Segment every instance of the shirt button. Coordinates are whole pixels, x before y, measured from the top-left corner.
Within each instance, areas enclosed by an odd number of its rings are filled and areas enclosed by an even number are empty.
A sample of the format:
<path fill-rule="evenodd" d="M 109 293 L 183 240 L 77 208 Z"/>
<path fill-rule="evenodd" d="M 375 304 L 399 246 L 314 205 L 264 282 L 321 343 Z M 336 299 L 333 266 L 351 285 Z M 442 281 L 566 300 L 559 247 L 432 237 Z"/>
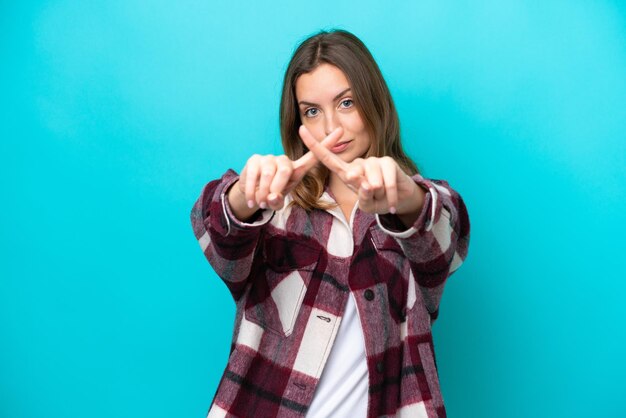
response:
<path fill-rule="evenodd" d="M 366 289 L 364 293 L 364 296 L 366 300 L 371 301 L 373 300 L 375 296 L 373 291 L 370 289 Z"/>
<path fill-rule="evenodd" d="M 380 373 L 384 372 L 383 371 L 383 362 L 377 362 L 376 366 L 376 370 Z"/>

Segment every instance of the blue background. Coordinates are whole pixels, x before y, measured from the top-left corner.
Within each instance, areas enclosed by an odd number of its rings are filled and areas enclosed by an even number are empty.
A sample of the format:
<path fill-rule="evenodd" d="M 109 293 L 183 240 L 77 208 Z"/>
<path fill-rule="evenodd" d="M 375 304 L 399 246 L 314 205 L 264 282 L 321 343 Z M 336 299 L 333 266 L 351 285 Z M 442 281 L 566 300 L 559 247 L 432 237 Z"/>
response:
<path fill-rule="evenodd" d="M 387 80 L 399 110 L 404 143 L 426 177 L 446 179 L 466 200 L 473 228 L 467 263 L 449 280 L 434 333 L 444 398 L 451 418 L 625 416 L 626 322 L 624 250 L 626 173 L 626 5 L 617 1 L 449 1 L 245 2 L 97 0 L 0 2 L 0 185 L 2 189 L 0 288 L 0 417 L 204 417 L 228 357 L 235 304 L 204 258 L 190 228 L 189 212 L 203 185 L 230 167 L 239 170 L 252 153 L 279 153 L 278 106 L 283 73 L 296 44 L 321 28 L 341 27 L 356 33 L 370 48 Z"/>

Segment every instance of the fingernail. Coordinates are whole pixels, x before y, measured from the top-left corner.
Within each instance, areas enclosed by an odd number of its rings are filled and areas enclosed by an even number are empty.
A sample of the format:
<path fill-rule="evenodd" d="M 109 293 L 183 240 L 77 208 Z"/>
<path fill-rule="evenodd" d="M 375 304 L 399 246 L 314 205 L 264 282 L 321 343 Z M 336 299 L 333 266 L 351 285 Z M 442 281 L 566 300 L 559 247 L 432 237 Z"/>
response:
<path fill-rule="evenodd" d="M 392 206 L 392 207 L 389 208 L 389 212 L 392 214 L 395 214 L 396 212 L 396 208 Z"/>
<path fill-rule="evenodd" d="M 265 209 L 267 208 L 267 204 L 265 202 L 261 202 L 259 205 L 259 206 L 261 209 Z"/>
<path fill-rule="evenodd" d="M 248 200 L 247 204 L 250 209 L 254 207 L 254 203 L 253 200 Z"/>
<path fill-rule="evenodd" d="M 276 194 L 272 193 L 268 195 L 268 200 L 273 202 L 273 200 L 274 202 L 277 198 Z"/>

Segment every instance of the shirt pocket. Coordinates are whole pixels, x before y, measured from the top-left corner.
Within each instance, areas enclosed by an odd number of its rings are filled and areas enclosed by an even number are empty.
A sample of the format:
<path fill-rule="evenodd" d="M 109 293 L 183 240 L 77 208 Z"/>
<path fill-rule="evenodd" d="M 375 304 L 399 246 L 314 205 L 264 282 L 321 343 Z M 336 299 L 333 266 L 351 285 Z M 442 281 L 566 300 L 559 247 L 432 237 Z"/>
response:
<path fill-rule="evenodd" d="M 320 254 L 320 247 L 308 242 L 299 240 L 293 240 L 280 236 L 273 236 L 266 239 L 263 247 L 264 268 L 259 270 L 259 275 L 252 282 L 246 302 L 244 313 L 246 319 L 257 324 L 264 329 L 285 337 L 290 336 L 295 328 L 298 317 L 307 289 L 317 265 Z"/>

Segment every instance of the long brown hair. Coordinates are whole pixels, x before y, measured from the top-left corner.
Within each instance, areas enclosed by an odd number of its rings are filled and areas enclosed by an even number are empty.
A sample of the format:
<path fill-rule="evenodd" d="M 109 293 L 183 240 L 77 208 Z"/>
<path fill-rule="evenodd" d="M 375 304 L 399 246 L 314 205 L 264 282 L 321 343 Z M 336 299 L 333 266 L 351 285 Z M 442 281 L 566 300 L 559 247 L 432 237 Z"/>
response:
<path fill-rule="evenodd" d="M 399 118 L 389 90 L 380 70 L 373 57 L 362 41 L 350 32 L 338 29 L 327 31 L 323 30 L 304 40 L 296 49 L 290 61 L 284 78 L 280 108 L 280 126 L 282 142 L 285 153 L 293 161 L 308 152 L 299 135 L 298 128 L 302 123 L 299 112 L 295 91 L 296 81 L 300 75 L 311 72 L 322 63 L 334 65 L 344 73 L 350 84 L 355 101 L 355 105 L 364 123 L 372 144 L 366 157 L 391 156 L 407 174 L 411 175 L 419 172 L 415 164 L 405 153 L 401 145 Z M 314 169 L 310 170 L 292 192 L 294 203 L 307 210 L 329 207 L 319 201 L 329 174 L 328 169 L 319 163 Z"/>

